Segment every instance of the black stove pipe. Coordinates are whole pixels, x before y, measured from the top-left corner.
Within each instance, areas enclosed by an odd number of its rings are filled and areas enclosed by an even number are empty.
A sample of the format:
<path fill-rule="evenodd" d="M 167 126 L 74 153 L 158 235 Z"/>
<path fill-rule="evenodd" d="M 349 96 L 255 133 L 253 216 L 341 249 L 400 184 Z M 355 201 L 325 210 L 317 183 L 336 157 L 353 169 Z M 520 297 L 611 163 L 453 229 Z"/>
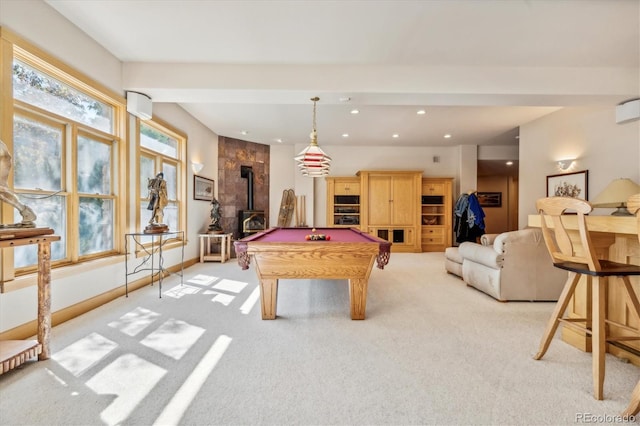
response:
<path fill-rule="evenodd" d="M 252 167 L 248 166 L 241 166 L 241 177 L 248 179 L 247 186 L 248 192 L 247 196 L 248 200 L 247 205 L 247 210 L 254 210 L 253 197 L 253 174 Z"/>

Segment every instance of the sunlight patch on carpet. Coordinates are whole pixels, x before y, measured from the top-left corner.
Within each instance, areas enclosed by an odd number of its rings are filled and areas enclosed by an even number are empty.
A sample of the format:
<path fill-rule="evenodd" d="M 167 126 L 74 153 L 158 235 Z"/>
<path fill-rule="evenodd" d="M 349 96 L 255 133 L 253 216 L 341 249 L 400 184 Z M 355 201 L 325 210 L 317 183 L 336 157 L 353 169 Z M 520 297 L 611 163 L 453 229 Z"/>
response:
<path fill-rule="evenodd" d="M 220 279 L 218 277 L 210 276 L 202 274 L 199 274 L 187 280 L 187 282 L 195 284 L 207 286 L 211 284 L 218 279 Z"/>
<path fill-rule="evenodd" d="M 121 424 L 133 411 L 140 402 L 146 397 L 165 374 L 166 370 L 133 354 L 126 354 L 117 359 L 86 382 L 87 386 L 97 394 L 115 396 L 115 398 L 108 407 L 103 410 L 100 417 L 108 425 L 114 425 Z"/>
<path fill-rule="evenodd" d="M 189 295 L 196 294 L 201 291 L 201 288 L 197 287 L 190 286 L 185 284 L 178 284 L 178 285 L 163 293 L 166 296 L 178 299 L 184 296 Z"/>
<path fill-rule="evenodd" d="M 240 308 L 240 312 L 245 315 L 250 313 L 252 309 L 258 301 L 260 297 L 260 291 L 259 286 L 256 286 L 252 292 Z"/>
<path fill-rule="evenodd" d="M 118 347 L 117 343 L 110 340 L 97 333 L 91 333 L 86 337 L 53 354 L 51 358 L 64 368 L 77 377 L 104 358 L 113 350 Z"/>
<path fill-rule="evenodd" d="M 197 326 L 191 325 L 183 321 L 174 319 L 169 319 L 156 330 L 143 339 L 140 343 L 165 355 L 178 360 L 182 357 L 201 336 L 206 330 Z"/>
<path fill-rule="evenodd" d="M 235 298 L 235 296 L 221 293 L 214 292 L 210 292 L 216 295 L 210 300 L 215 303 L 220 303 L 225 306 L 229 306 L 229 305 Z"/>
<path fill-rule="evenodd" d="M 141 307 L 137 307 L 132 311 L 127 313 L 115 321 L 109 323 L 108 326 L 109 326 L 118 330 L 125 334 L 133 337 L 142 331 L 159 317 L 160 314 Z"/>
<path fill-rule="evenodd" d="M 171 400 L 154 423 L 154 426 L 161 426 L 178 425 L 185 412 L 227 349 L 232 339 L 225 335 L 220 335 L 189 376 L 174 395 Z"/>
<path fill-rule="evenodd" d="M 239 293 L 246 287 L 248 283 L 226 279 L 223 279 L 213 286 L 214 289 L 232 292 L 235 293 Z"/>

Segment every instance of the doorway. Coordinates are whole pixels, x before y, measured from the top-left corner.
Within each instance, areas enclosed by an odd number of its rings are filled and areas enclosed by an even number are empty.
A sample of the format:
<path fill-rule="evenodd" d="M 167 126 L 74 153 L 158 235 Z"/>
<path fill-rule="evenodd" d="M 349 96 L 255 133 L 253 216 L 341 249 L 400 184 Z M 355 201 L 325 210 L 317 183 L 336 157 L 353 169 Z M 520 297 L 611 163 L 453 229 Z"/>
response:
<path fill-rule="evenodd" d="M 477 175 L 477 189 L 480 199 L 486 200 L 482 206 L 485 216 L 485 233 L 501 233 L 518 229 L 518 183 L 519 169 L 518 160 L 511 160 L 512 165 L 507 165 L 507 160 L 478 160 Z"/>

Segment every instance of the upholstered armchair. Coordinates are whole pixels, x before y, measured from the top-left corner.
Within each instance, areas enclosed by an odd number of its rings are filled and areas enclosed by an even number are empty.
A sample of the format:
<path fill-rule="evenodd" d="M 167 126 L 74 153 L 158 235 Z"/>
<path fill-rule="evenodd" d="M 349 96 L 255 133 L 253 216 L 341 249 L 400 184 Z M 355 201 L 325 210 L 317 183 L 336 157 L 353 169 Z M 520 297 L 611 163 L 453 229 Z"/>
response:
<path fill-rule="evenodd" d="M 500 301 L 557 301 L 567 277 L 567 273 L 554 267 L 545 245 L 541 230 L 537 228 L 527 228 L 521 230 L 506 232 L 499 234 L 487 234 L 482 236 L 481 243 L 465 242 L 459 246 L 459 254 L 462 259 L 462 276 L 466 284 L 483 292 Z"/>

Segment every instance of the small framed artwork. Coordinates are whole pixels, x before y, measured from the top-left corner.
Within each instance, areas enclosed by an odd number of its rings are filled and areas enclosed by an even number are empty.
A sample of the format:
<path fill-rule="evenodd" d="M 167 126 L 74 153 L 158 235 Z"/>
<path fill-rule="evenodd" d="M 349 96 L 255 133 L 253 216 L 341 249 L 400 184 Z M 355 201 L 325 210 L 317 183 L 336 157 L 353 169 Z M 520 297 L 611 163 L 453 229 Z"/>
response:
<path fill-rule="evenodd" d="M 477 192 L 477 198 L 481 207 L 501 207 L 502 203 L 502 192 Z"/>
<path fill-rule="evenodd" d="M 214 180 L 195 175 L 194 176 L 194 200 L 212 201 L 214 197 Z"/>
<path fill-rule="evenodd" d="M 559 196 L 583 199 L 588 201 L 588 170 L 571 173 L 561 174 L 547 176 L 547 197 Z"/>

